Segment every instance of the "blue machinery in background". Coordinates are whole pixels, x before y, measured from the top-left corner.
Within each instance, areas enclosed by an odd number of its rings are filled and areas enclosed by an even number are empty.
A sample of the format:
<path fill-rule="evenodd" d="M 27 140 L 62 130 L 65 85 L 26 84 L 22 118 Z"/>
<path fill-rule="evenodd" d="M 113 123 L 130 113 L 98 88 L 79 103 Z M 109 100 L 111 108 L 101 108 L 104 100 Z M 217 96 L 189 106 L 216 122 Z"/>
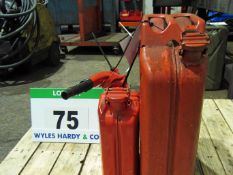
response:
<path fill-rule="evenodd" d="M 60 26 L 65 25 L 79 25 L 78 10 L 77 0 L 49 0 L 48 4 L 48 8 L 54 20 L 56 27 L 58 33 L 60 33 Z M 117 20 L 119 14 L 118 5 L 118 1 L 110 0 L 103 0 L 103 14 L 104 24 L 106 27 L 110 27 L 110 31 L 112 32 L 116 32 Z M 85 0 L 85 3 L 92 3 L 95 1 L 91 0 Z"/>

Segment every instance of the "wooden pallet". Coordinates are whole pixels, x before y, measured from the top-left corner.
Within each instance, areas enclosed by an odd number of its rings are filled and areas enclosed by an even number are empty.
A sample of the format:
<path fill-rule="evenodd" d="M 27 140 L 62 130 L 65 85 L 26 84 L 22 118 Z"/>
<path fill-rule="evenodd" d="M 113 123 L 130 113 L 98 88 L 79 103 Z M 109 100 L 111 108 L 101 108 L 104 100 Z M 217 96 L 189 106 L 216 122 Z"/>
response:
<path fill-rule="evenodd" d="M 0 175 L 49 175 L 101 175 L 101 159 L 100 146 L 95 144 L 81 144 L 59 143 L 42 143 L 32 142 L 31 137 L 31 133 L 30 129 L 0 165 Z M 233 102 L 230 100 L 205 100 L 204 105 L 203 114 L 197 158 L 197 163 L 195 175 L 233 175 Z"/>

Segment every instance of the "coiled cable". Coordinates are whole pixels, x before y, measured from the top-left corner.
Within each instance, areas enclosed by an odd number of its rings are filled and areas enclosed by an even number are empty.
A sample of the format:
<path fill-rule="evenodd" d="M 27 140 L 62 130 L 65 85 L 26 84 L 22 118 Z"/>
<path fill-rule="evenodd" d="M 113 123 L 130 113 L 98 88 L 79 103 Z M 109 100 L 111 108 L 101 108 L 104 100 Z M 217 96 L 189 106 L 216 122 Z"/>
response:
<path fill-rule="evenodd" d="M 0 27 L 0 42 L 10 41 L 11 45 L 10 51 L 6 54 L 0 57 L 0 69 L 4 69 L 13 68 L 22 64 L 29 60 L 35 51 L 36 47 L 38 46 L 40 33 L 40 28 L 39 21 L 36 9 L 37 5 L 37 0 L 0 0 L 1 11 L 0 16 L 1 23 Z M 26 49 L 29 43 L 34 36 L 35 40 L 33 46 L 28 55 L 23 58 L 15 58 L 20 56 L 19 53 Z M 24 38 L 23 43 L 19 44 L 20 38 Z M 44 0 L 41 4 L 46 2 Z"/>

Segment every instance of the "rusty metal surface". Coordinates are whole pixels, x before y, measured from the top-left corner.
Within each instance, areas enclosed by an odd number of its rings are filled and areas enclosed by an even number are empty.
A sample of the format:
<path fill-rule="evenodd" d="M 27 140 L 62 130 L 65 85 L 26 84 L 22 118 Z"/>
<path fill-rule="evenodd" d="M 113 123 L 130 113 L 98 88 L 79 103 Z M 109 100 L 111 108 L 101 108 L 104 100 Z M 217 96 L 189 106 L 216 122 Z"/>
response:
<path fill-rule="evenodd" d="M 102 1 L 100 0 L 96 0 L 91 3 L 87 3 L 83 0 L 77 0 L 78 2 L 79 17 L 80 27 L 80 31 L 81 41 L 86 41 L 93 38 L 91 34 L 91 32 L 93 32 L 97 34 L 102 32 Z"/>
<path fill-rule="evenodd" d="M 174 15 L 151 15 L 145 16 L 142 28 L 141 35 L 140 70 L 141 74 L 140 89 L 140 135 L 141 143 L 140 147 L 141 159 L 141 175 L 193 175 L 194 171 L 201 115 L 202 101 L 204 88 L 204 84 L 207 68 L 207 57 L 205 53 L 205 49 L 209 41 L 205 31 L 205 24 L 203 20 L 191 14 L 178 14 Z"/>
<path fill-rule="evenodd" d="M 101 96 L 99 101 L 98 110 L 99 121 L 101 140 L 102 159 L 103 171 L 103 175 L 139 175 L 139 107 L 139 93 L 133 90 L 128 89 L 128 85 L 124 83 L 126 76 L 120 74 L 116 68 L 115 71 L 108 71 L 100 72 L 90 76 L 89 80 L 93 83 L 93 87 L 98 86 L 105 88 L 105 92 Z"/>
<path fill-rule="evenodd" d="M 128 89 L 122 88 L 114 88 L 108 90 L 102 95 L 101 95 L 98 109 L 100 125 L 101 139 L 102 158 L 103 170 L 103 175 L 139 175 L 139 125 L 139 95 L 136 91 L 132 91 Z"/>

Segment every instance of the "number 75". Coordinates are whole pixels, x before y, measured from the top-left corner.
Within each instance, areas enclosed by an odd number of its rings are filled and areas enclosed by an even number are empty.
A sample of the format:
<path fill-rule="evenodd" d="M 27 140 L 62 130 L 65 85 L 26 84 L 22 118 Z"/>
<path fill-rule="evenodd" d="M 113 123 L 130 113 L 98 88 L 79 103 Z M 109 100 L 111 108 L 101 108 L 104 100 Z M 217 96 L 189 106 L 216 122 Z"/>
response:
<path fill-rule="evenodd" d="M 67 127 L 72 130 L 74 130 L 78 128 L 79 124 L 78 117 L 77 119 L 78 113 L 78 111 L 68 111 L 67 114 L 67 120 L 68 122 L 72 122 L 74 124 L 70 124 L 72 123 L 67 124 Z M 59 116 L 57 122 L 56 129 L 61 129 L 61 124 L 64 117 L 66 113 L 65 111 L 53 111 L 53 115 L 57 115 Z"/>

